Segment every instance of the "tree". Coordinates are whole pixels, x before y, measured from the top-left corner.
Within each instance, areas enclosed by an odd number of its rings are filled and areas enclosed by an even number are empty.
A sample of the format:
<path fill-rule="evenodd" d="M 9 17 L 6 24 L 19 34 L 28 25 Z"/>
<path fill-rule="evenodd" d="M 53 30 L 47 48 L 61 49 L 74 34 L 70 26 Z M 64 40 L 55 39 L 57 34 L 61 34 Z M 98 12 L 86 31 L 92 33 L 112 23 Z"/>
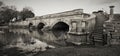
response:
<path fill-rule="evenodd" d="M 29 7 L 27 7 L 23 8 L 23 9 L 20 13 L 21 18 L 22 20 L 26 20 L 26 18 L 31 18 L 35 16 L 35 15 Z"/>
<path fill-rule="evenodd" d="M 1 6 L 3 3 L 0 1 L 0 24 L 7 23 L 11 22 L 9 21 L 11 20 L 15 17 L 17 17 L 17 12 L 18 11 L 14 10 L 15 9 L 15 6 L 14 9 L 12 8 L 10 7 L 12 6 Z"/>
<path fill-rule="evenodd" d="M 0 0 L 0 6 L 4 5 L 3 4 L 2 0 L 1 2 Z"/>
<path fill-rule="evenodd" d="M 0 17 L 1 15 L 0 20 L 3 22 L 10 22 L 10 20 L 11 20 L 15 17 L 17 17 L 16 11 L 13 10 L 8 8 L 9 9 L 3 10 L 5 11 L 0 11 Z"/>

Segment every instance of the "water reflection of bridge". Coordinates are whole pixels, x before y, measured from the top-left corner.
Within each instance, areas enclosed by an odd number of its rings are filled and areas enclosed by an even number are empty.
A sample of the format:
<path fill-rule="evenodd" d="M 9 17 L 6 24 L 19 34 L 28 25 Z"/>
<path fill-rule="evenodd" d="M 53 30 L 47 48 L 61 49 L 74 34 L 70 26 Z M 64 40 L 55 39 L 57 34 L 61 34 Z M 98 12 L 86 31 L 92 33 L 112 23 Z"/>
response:
<path fill-rule="evenodd" d="M 27 29 L 11 29 L 8 31 L 15 33 L 13 34 L 22 35 L 20 34 L 28 35 L 25 37 L 29 36 L 30 37 L 39 39 L 41 41 L 46 42 L 52 44 L 50 43 L 55 44 L 66 45 L 66 43 L 64 41 L 66 38 L 68 42 L 72 42 L 85 43 L 86 41 L 86 36 L 79 36 L 66 34 L 64 31 L 53 31 L 55 32 L 50 31 L 44 32 L 36 30 L 33 30 L 31 31 Z"/>

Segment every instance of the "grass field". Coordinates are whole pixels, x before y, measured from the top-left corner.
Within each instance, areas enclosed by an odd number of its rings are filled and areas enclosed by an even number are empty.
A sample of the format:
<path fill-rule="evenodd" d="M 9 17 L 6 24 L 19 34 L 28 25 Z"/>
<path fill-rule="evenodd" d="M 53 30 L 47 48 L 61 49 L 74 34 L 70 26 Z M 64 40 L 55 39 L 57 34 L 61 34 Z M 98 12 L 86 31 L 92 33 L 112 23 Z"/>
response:
<path fill-rule="evenodd" d="M 0 56 L 120 56 L 120 45 L 113 45 L 115 46 L 111 46 L 97 47 L 85 47 L 87 46 L 83 47 L 77 46 L 78 47 L 74 46 L 62 47 L 60 48 L 50 49 L 46 51 L 42 52 L 41 51 L 33 53 L 34 52 L 25 52 L 20 50 L 16 48 L 2 49 L 0 51 Z"/>

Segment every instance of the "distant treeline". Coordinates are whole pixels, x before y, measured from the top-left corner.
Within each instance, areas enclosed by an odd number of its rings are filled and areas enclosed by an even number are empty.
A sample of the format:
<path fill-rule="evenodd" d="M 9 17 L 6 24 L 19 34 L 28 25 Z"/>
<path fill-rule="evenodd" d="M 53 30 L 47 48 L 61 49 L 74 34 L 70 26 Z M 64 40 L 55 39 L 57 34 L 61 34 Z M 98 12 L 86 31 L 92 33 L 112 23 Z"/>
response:
<path fill-rule="evenodd" d="M 25 18 L 30 18 L 35 16 L 35 15 L 32 10 L 32 8 L 28 7 L 24 7 L 23 10 L 19 11 L 17 9 L 15 6 L 11 6 L 5 5 L 1 0 L 0 2 L 0 24 L 5 24 L 11 22 L 12 21 L 16 22 L 14 21 L 21 21 L 27 19 Z"/>

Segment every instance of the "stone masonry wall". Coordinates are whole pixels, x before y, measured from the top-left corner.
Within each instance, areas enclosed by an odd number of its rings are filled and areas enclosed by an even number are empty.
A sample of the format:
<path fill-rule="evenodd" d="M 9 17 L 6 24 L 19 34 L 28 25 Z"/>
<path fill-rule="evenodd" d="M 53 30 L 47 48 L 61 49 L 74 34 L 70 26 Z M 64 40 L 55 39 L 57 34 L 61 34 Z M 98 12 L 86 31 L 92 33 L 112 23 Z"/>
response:
<path fill-rule="evenodd" d="M 108 37 L 108 42 L 110 42 L 110 44 L 120 44 L 120 21 L 113 21 L 109 22 L 105 22 L 103 26 L 104 26 L 104 32 L 107 33 Z"/>

